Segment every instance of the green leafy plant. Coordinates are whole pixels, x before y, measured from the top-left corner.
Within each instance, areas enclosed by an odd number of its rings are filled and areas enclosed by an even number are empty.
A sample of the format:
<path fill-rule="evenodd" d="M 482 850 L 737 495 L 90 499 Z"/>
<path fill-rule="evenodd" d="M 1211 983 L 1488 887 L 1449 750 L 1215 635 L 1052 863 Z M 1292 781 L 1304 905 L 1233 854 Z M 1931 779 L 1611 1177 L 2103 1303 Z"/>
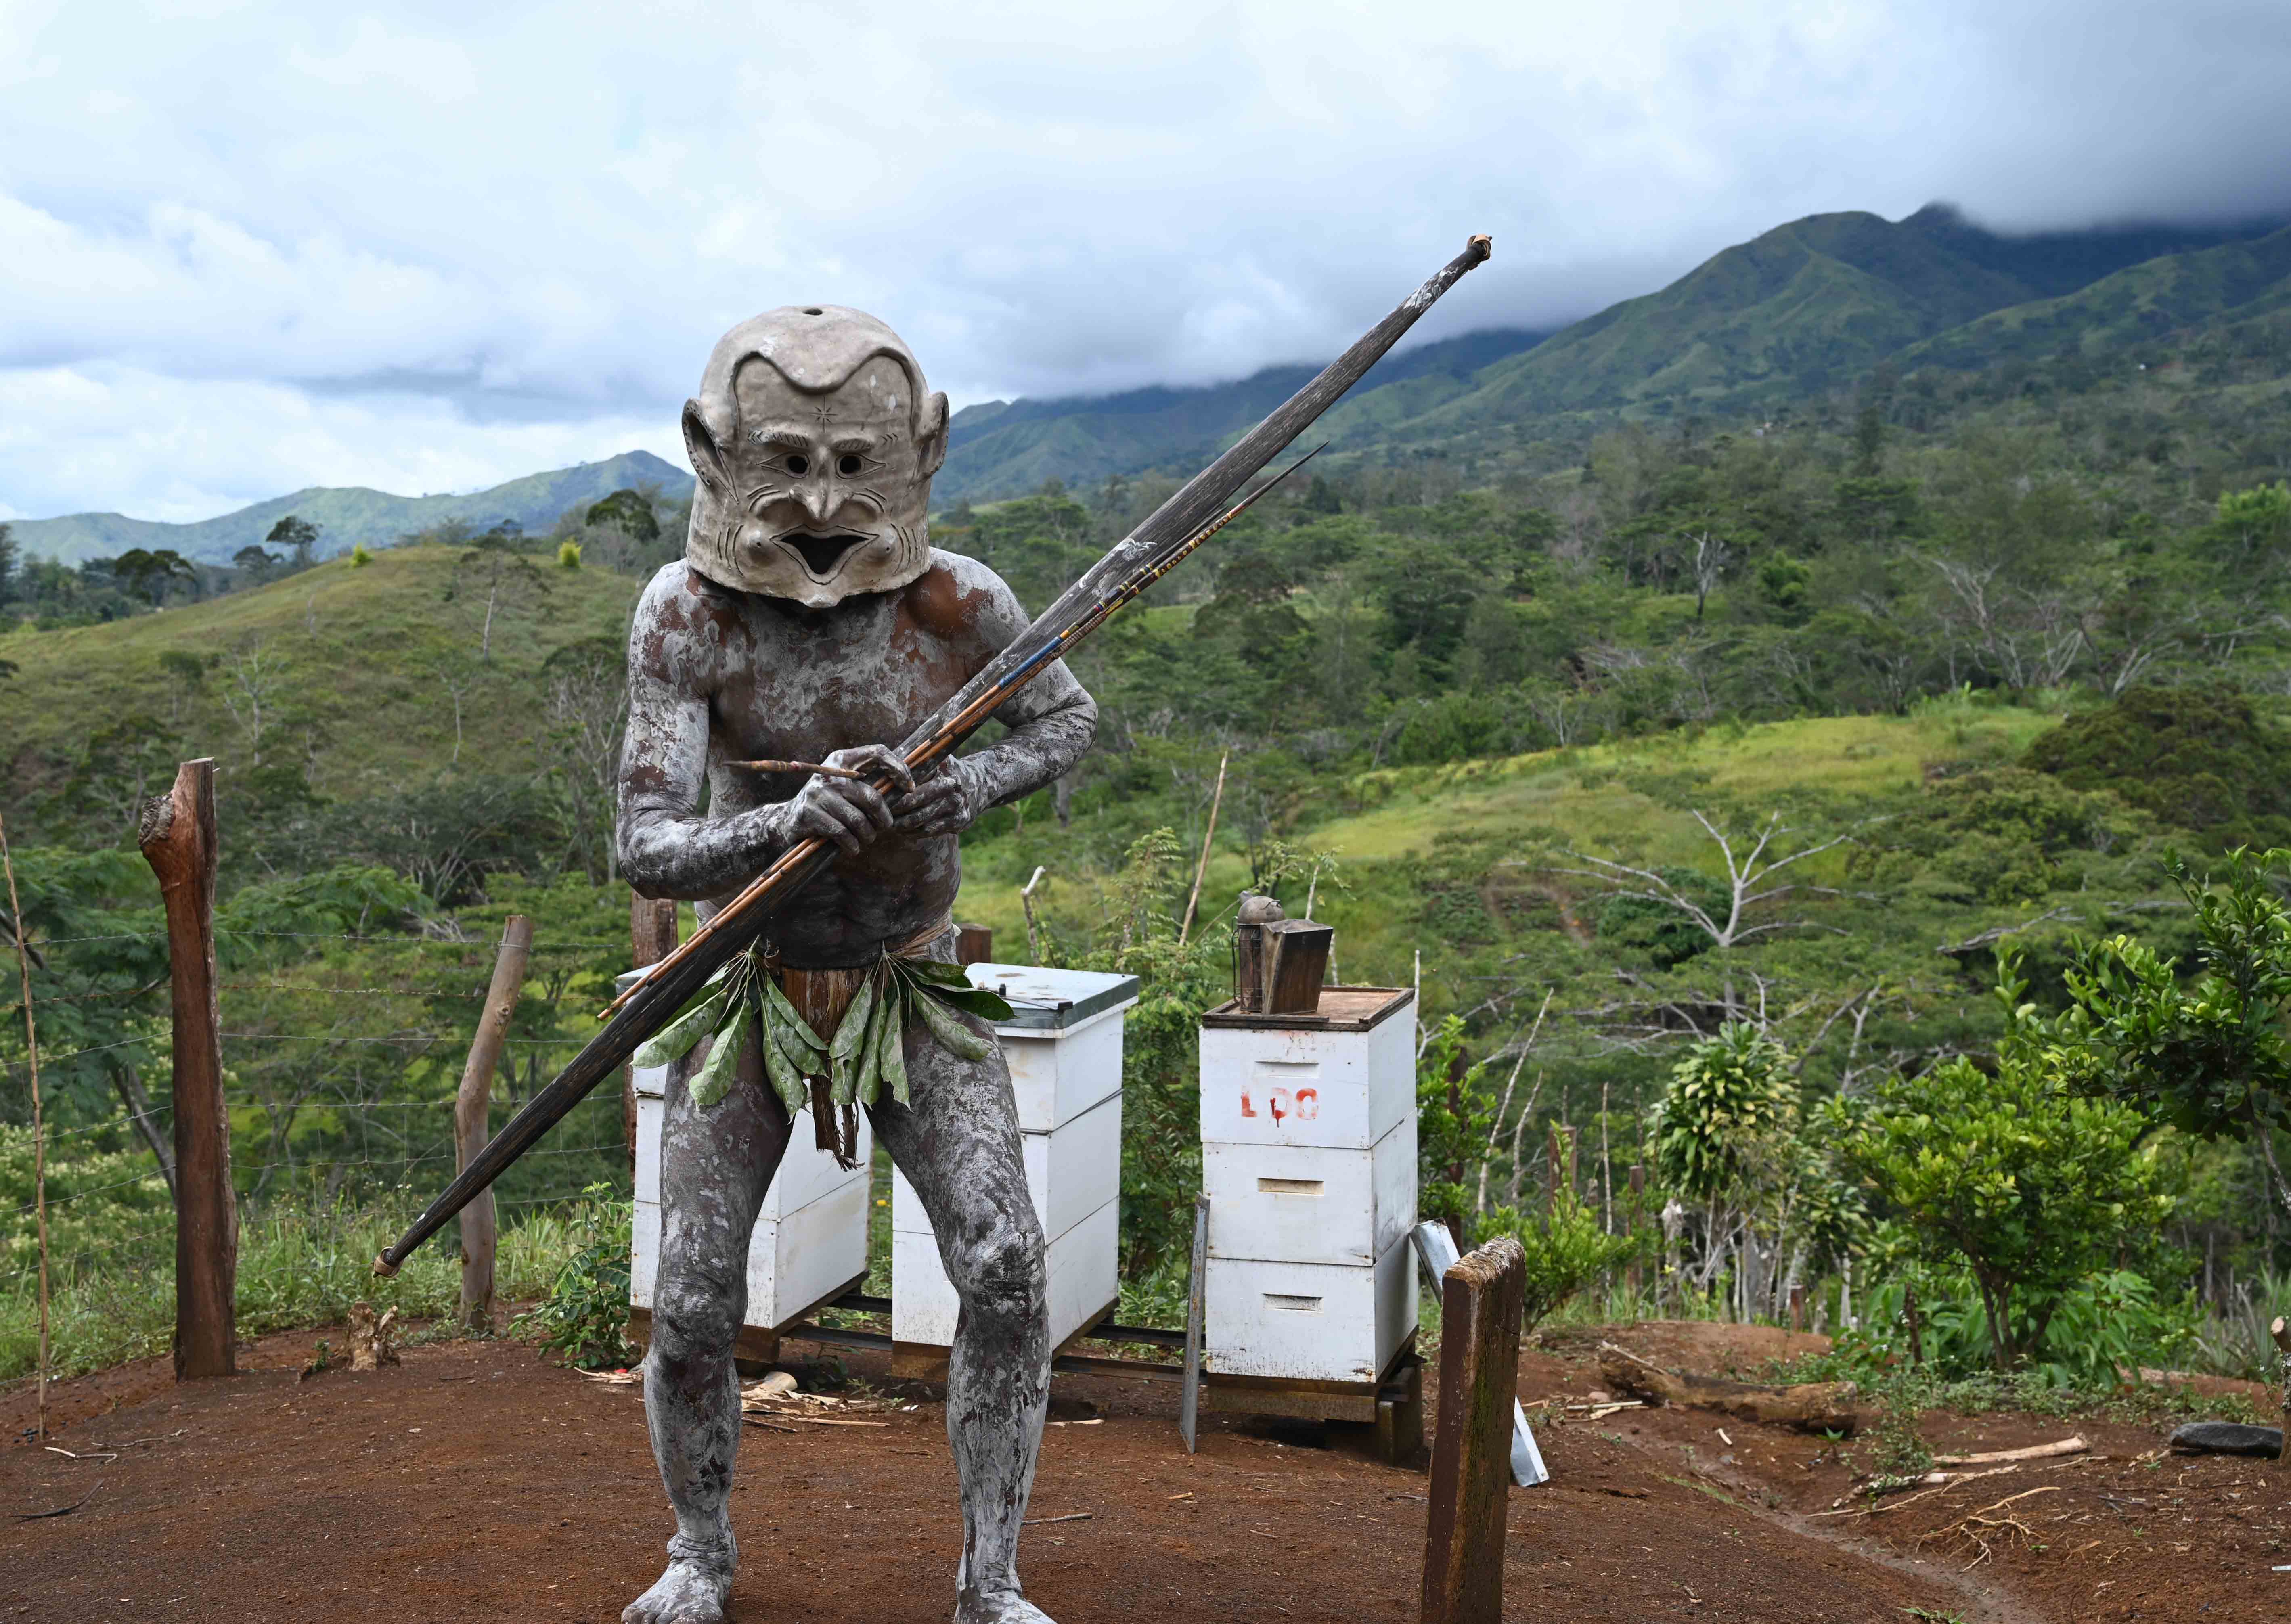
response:
<path fill-rule="evenodd" d="M 1882 1086 L 1845 1153 L 1894 1219 L 1911 1254 L 1936 1266 L 1961 1258 L 1976 1285 L 1998 1368 L 2028 1363 L 2044 1345 L 2053 1320 L 2076 1287 L 2103 1269 L 2118 1250 L 2151 1234 L 2173 1207 L 2139 1113 L 2112 1101 L 2074 1096 L 2065 1085 L 2057 1036 L 2023 1000 L 2013 955 L 2000 953 L 1997 996 L 2007 1025 L 1992 1075 L 1962 1057 Z"/>
<path fill-rule="evenodd" d="M 1448 1225 L 1462 1245 L 1467 1239 L 1475 1194 L 1466 1182 L 1466 1172 L 1483 1152 L 1498 1102 L 1485 1079 L 1485 1062 L 1465 1063 L 1466 1027 L 1461 1017 L 1450 1014 L 1433 1034 L 1419 1057 L 1417 1077 L 1419 1177 L 1419 1211 L 1424 1218 Z"/>
<path fill-rule="evenodd" d="M 610 1186 L 596 1183 L 584 1191 L 584 1207 L 574 1222 L 578 1247 L 559 1269 L 545 1298 L 510 1323 L 512 1334 L 535 1337 L 544 1352 L 556 1352 L 575 1368 L 601 1369 L 626 1366 L 634 1353 L 624 1334 L 629 1308 L 633 1202 L 615 1196 Z"/>
<path fill-rule="evenodd" d="M 1562 1191 L 1547 1219 L 1539 1223 L 1508 1207 L 1496 1208 L 1483 1217 L 1474 1240 L 1479 1243 L 1496 1234 L 1510 1234 L 1518 1240 L 1525 1257 L 1523 1331 L 1530 1331 L 1594 1280 L 1629 1262 L 1642 1249 L 1639 1238 L 1607 1234 L 1591 1205 L 1568 1191 Z"/>

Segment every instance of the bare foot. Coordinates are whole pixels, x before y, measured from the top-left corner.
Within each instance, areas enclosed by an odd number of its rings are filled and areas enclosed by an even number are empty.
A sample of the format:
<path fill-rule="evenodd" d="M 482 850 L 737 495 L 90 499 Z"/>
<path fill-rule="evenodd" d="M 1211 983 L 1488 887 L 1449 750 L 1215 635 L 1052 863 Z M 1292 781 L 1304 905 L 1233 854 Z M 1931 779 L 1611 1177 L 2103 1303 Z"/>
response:
<path fill-rule="evenodd" d="M 724 1608 L 732 1586 L 733 1572 L 729 1564 L 690 1556 L 674 1556 L 656 1583 L 622 1612 L 623 1624 L 724 1624 Z"/>
<path fill-rule="evenodd" d="M 1054 1624 L 1049 1616 L 1025 1600 L 1016 1588 L 987 1594 L 968 1589 L 959 1594 L 956 1624 Z"/>

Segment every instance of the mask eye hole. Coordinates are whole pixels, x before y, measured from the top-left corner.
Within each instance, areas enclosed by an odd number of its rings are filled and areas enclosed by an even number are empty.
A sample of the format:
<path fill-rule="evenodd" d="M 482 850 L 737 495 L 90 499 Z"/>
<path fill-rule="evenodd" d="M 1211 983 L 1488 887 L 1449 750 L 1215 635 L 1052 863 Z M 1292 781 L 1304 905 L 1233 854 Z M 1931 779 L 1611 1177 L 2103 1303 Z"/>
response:
<path fill-rule="evenodd" d="M 785 467 L 790 473 L 800 477 L 806 474 L 809 469 L 809 461 L 805 455 L 799 454 L 792 454 L 785 458 Z"/>
<path fill-rule="evenodd" d="M 855 476 L 860 472 L 862 465 L 860 457 L 854 454 L 846 453 L 838 459 L 836 466 L 839 473 L 847 477 Z"/>

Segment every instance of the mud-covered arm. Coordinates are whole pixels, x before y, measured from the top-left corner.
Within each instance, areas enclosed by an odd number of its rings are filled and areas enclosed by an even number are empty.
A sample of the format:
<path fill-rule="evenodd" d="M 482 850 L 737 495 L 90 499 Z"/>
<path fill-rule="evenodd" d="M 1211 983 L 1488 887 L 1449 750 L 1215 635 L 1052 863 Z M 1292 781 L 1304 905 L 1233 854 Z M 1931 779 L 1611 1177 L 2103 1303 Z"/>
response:
<path fill-rule="evenodd" d="M 903 829 L 925 833 L 956 833 L 989 808 L 1019 800 L 1063 776 L 1080 761 L 1095 736 L 1097 704 L 1061 660 L 1041 671 L 993 714 L 1009 731 L 991 745 L 954 759 L 945 774 L 925 780 L 914 794 L 894 803 Z M 974 623 L 980 640 L 980 664 L 1016 639 L 1030 623 L 1013 591 L 989 570 L 965 559 L 977 579 L 967 583 L 984 599 Z"/>
<path fill-rule="evenodd" d="M 766 806 L 727 816 L 703 817 L 699 810 L 707 765 L 711 689 L 705 630 L 695 623 L 703 612 L 682 588 L 681 567 L 672 566 L 657 575 L 639 601 L 631 627 L 628 658 L 630 708 L 618 787 L 617 834 L 622 870 L 631 887 L 644 896 L 692 898 L 714 896 L 745 881 L 790 844 L 784 805 Z"/>

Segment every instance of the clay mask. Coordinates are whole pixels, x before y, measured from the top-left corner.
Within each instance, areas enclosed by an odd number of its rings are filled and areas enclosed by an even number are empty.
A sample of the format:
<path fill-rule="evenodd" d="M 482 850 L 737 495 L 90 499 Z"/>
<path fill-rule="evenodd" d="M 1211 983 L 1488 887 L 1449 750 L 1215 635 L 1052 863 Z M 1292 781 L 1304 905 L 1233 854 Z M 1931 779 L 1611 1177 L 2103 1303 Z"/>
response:
<path fill-rule="evenodd" d="M 946 401 L 926 391 L 920 368 L 897 336 L 872 316 L 839 307 L 785 307 L 742 324 L 715 346 L 698 398 L 686 405 L 683 430 L 698 478 L 686 551 L 688 565 L 722 585 L 824 608 L 856 594 L 890 591 L 915 579 L 927 567 L 928 483 L 945 455 Z"/>

